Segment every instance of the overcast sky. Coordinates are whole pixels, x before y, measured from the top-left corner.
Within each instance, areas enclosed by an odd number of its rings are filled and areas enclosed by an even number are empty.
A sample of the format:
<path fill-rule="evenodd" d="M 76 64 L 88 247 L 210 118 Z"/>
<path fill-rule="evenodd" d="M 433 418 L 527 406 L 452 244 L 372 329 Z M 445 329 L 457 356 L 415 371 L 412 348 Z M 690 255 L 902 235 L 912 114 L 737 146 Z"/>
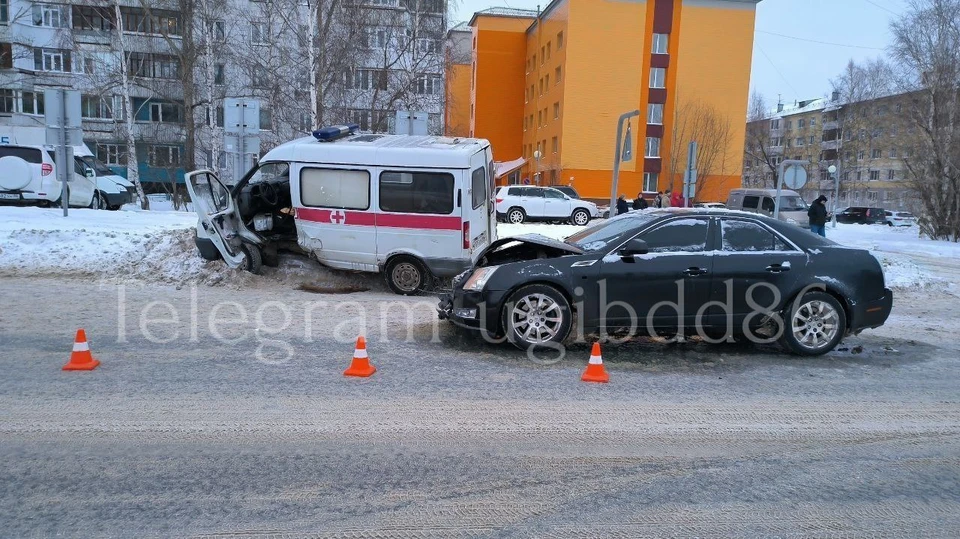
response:
<path fill-rule="evenodd" d="M 830 80 L 836 77 L 850 59 L 863 60 L 882 55 L 890 40 L 889 22 L 906 9 L 907 0 L 763 0 L 758 7 L 751 84 L 751 88 L 760 92 L 774 103 L 780 94 L 785 102 L 824 96 L 830 93 Z M 475 11 L 494 6 L 534 9 L 540 4 L 545 7 L 549 0 L 450 0 L 459 3 L 455 19 L 468 20 Z"/>

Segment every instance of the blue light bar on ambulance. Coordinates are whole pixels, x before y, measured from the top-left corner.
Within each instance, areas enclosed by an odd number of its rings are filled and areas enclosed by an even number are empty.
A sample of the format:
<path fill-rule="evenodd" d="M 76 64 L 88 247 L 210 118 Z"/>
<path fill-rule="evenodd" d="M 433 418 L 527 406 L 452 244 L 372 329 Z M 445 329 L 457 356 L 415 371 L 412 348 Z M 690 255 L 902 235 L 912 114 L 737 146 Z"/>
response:
<path fill-rule="evenodd" d="M 326 127 L 314 131 L 313 135 L 319 142 L 330 142 L 350 135 L 359 130 L 359 125 L 355 124 L 350 124 L 346 125 Z"/>

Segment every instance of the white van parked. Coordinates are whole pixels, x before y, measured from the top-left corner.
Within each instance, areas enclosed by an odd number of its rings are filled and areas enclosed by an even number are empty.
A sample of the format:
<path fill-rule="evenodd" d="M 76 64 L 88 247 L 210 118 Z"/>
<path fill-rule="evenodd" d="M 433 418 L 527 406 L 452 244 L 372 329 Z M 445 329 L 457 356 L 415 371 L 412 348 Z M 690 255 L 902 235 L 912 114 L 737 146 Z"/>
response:
<path fill-rule="evenodd" d="M 777 189 L 735 189 L 730 192 L 725 208 L 732 210 L 738 210 L 761 214 L 772 217 L 774 213 Z M 792 190 L 782 189 L 780 196 L 780 205 L 779 220 L 800 226 L 804 228 L 809 228 L 808 205 L 799 194 Z"/>
<path fill-rule="evenodd" d="M 210 258 L 213 245 L 228 265 L 258 272 L 266 254 L 269 260 L 279 247 L 295 247 L 328 266 L 340 269 L 384 273 L 393 292 L 409 295 L 424 291 L 438 278 L 451 278 L 471 266 L 484 247 L 496 239 L 495 209 L 492 200 L 495 170 L 489 141 L 479 139 L 369 134 L 356 134 L 357 126 L 321 128 L 310 137 L 288 142 L 268 152 L 231 190 L 212 171 L 198 170 L 186 175 L 186 185 L 200 219 L 197 244 L 204 258 Z"/>
<path fill-rule="evenodd" d="M 0 126 L 0 204 L 17 204 L 60 205 L 62 184 L 57 173 L 53 147 L 45 144 L 44 128 L 16 126 Z M 71 207 L 88 207 L 96 209 L 115 209 L 137 198 L 132 183 L 115 173 L 95 158 L 86 145 L 73 146 L 74 154 L 73 172 L 68 182 L 68 202 Z"/>

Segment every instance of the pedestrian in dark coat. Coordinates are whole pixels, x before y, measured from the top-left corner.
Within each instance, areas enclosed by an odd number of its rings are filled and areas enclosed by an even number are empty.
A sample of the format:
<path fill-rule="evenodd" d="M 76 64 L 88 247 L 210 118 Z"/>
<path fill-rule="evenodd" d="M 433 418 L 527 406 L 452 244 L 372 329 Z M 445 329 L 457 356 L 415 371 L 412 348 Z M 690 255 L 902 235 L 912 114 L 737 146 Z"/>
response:
<path fill-rule="evenodd" d="M 648 208 L 648 204 L 644 198 L 642 192 L 637 194 L 637 196 L 633 203 L 632 208 L 635 210 L 643 210 Z"/>
<path fill-rule="evenodd" d="M 617 200 L 617 204 L 616 207 L 617 211 L 617 215 L 621 215 L 629 212 L 630 210 L 629 206 L 625 199 L 625 195 L 621 194 Z"/>
<path fill-rule="evenodd" d="M 812 232 L 826 238 L 825 227 L 828 213 L 825 204 L 827 197 L 822 195 L 817 198 L 808 210 L 809 225 Z"/>

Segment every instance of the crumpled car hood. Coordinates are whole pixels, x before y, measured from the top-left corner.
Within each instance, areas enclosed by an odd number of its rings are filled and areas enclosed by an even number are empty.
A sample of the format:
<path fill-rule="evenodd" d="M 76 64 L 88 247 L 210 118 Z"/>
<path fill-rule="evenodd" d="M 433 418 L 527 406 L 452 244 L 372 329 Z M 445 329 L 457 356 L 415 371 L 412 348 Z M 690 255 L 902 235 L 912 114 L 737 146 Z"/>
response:
<path fill-rule="evenodd" d="M 564 251 L 571 254 L 584 254 L 583 250 L 573 245 L 539 234 L 525 234 L 523 235 L 499 239 L 488 246 L 481 254 L 479 258 L 486 256 L 506 245 L 517 242 L 531 244 Z"/>

